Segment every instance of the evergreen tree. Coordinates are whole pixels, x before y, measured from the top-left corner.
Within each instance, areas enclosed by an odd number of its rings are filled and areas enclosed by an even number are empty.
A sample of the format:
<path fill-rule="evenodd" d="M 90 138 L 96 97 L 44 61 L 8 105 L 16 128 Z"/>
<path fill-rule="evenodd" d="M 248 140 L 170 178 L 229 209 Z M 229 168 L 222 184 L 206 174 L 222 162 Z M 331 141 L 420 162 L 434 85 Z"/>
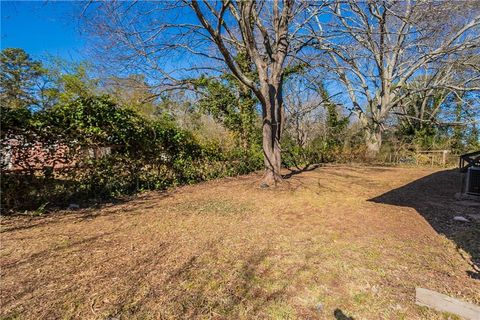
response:
<path fill-rule="evenodd" d="M 0 98 L 4 107 L 17 108 L 21 108 L 39 104 L 36 88 L 38 81 L 45 73 L 41 63 L 32 59 L 24 50 L 16 48 L 6 48 L 0 54 Z"/>

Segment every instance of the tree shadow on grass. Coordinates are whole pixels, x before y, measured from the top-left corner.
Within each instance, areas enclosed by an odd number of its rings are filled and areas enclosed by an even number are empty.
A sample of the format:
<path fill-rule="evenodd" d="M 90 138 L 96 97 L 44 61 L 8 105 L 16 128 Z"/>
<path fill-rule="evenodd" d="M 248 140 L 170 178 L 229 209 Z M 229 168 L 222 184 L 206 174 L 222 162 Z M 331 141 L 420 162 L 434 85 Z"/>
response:
<path fill-rule="evenodd" d="M 136 214 L 140 211 L 155 208 L 156 202 L 152 203 L 152 199 L 159 200 L 170 197 L 171 193 L 167 191 L 155 191 L 145 195 L 138 195 L 126 196 L 122 198 L 113 199 L 101 201 L 88 205 L 83 204 L 79 209 L 68 209 L 64 210 L 60 209 L 53 210 L 40 214 L 33 212 L 27 213 L 17 213 L 2 217 L 0 233 L 6 233 L 21 230 L 31 229 L 38 226 L 63 223 L 67 220 L 88 221 L 104 215 L 114 216 L 117 215 Z M 101 210 L 109 207 L 112 209 L 106 210 Z"/>
<path fill-rule="evenodd" d="M 282 175 L 283 180 L 284 179 L 288 179 L 295 175 L 301 174 L 301 173 L 305 172 L 312 171 L 320 167 L 320 164 L 312 164 L 314 165 L 308 164 L 310 165 L 306 165 L 304 168 L 294 169 L 289 169 L 290 171 L 288 174 Z"/>
<path fill-rule="evenodd" d="M 287 287 L 282 286 L 268 293 L 259 282 L 263 273 L 270 269 L 264 269 L 262 265 L 271 253 L 269 249 L 264 248 L 245 255 L 244 259 L 230 270 L 212 271 L 206 261 L 216 260 L 223 254 L 218 252 L 218 248 L 213 242 L 205 245 L 205 252 L 195 254 L 186 259 L 170 272 L 165 279 L 149 288 L 148 293 L 141 298 L 130 301 L 135 295 L 136 285 L 124 294 L 124 298 L 118 306 L 112 316 L 116 318 L 127 318 L 136 317 L 153 313 L 159 317 L 158 311 L 168 317 L 179 319 L 218 318 L 236 318 L 241 311 L 247 306 L 250 314 L 260 314 L 271 303 L 285 296 Z M 144 283 L 148 274 L 156 268 L 162 260 L 142 268 L 142 273 L 128 272 L 129 276 L 133 274 L 140 277 L 130 281 L 135 284 Z M 157 306 L 151 304 L 152 300 L 159 301 L 160 297 L 164 297 L 162 310 L 154 310 Z M 139 265 L 132 268 L 138 269 Z"/>
<path fill-rule="evenodd" d="M 471 215 L 477 214 L 480 209 L 480 204 L 472 201 L 457 201 L 454 194 L 460 191 L 461 183 L 461 176 L 459 170 L 453 169 L 436 172 L 378 196 L 368 200 L 378 203 L 415 208 L 437 232 L 444 235 L 455 242 L 458 248 L 460 248 L 471 255 L 474 272 L 469 272 L 470 278 L 479 279 L 480 271 L 480 221 L 474 219 Z M 461 222 L 453 220 L 453 216 L 463 216 L 470 220 L 470 222 Z"/>

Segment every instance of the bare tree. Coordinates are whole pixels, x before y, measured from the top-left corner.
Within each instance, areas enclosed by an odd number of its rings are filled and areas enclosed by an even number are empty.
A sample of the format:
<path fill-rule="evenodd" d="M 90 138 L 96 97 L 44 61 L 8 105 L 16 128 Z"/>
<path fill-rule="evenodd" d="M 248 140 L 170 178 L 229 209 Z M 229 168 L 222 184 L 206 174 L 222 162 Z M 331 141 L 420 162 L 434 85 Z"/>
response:
<path fill-rule="evenodd" d="M 253 2 L 232 2 L 224 1 L 217 10 L 208 4 L 204 3 L 212 18 L 207 18 L 208 13 L 204 12 L 198 2 L 194 0 L 191 5 L 202 25 L 209 33 L 230 70 L 239 80 L 253 91 L 262 105 L 263 131 L 263 147 L 266 171 L 265 184 L 273 184 L 280 179 L 281 158 L 280 139 L 283 126 L 283 100 L 282 89 L 285 60 L 289 51 L 290 40 L 289 35 L 289 28 L 293 18 L 293 1 L 286 0 L 281 4 L 275 1 L 270 15 L 264 3 L 260 4 Z M 252 61 L 255 65 L 258 77 L 258 81 L 242 72 L 227 45 L 227 41 L 237 42 L 237 46 L 244 47 Z M 240 30 L 241 38 L 233 36 L 233 32 L 228 29 L 225 16 L 227 9 L 238 25 Z M 222 32 L 223 28 L 227 32 Z"/>
<path fill-rule="evenodd" d="M 128 66 L 126 61 L 130 61 L 133 68 L 145 69 L 147 65 L 156 72 L 155 76 L 160 77 L 164 80 L 163 85 L 187 84 L 192 75 L 204 73 L 213 74 L 223 72 L 225 67 L 237 78 L 239 82 L 252 91 L 260 103 L 262 112 L 263 148 L 266 170 L 263 183 L 273 185 L 281 179 L 281 154 L 280 139 L 284 124 L 283 85 L 285 69 L 295 61 L 295 57 L 306 45 L 294 39 L 300 39 L 301 30 L 315 15 L 318 8 L 308 13 L 305 9 L 306 3 L 296 3 L 292 0 L 256 1 L 243 1 L 229 0 L 200 2 L 196 0 L 178 2 L 132 3 L 112 2 L 93 4 L 96 14 L 92 15 L 85 14 L 93 26 L 99 39 L 108 40 L 107 49 L 116 49 L 117 55 L 123 58 L 124 66 Z M 176 60 L 171 58 L 184 54 L 195 59 L 178 61 L 176 66 L 171 66 Z M 243 68 L 238 56 L 246 57 L 252 64 L 252 68 Z"/>
<path fill-rule="evenodd" d="M 342 89 L 349 100 L 352 110 L 365 128 L 366 144 L 369 155 L 374 156 L 379 152 L 386 123 L 393 110 L 413 92 L 407 89 L 409 82 L 420 74 L 429 74 L 432 70 L 431 65 L 458 59 L 463 54 L 478 53 L 480 42 L 480 6 L 478 1 L 414 1 L 376 0 L 360 1 L 349 0 L 345 1 L 335 1 L 329 5 L 330 15 L 326 17 L 317 16 L 317 26 L 312 29 L 312 34 L 317 38 L 316 47 L 329 58 L 323 62 L 323 67 L 336 75 L 336 82 Z M 427 91 L 436 86 L 453 87 L 448 83 L 449 77 L 443 77 L 441 82 L 432 81 L 422 82 L 424 86 L 415 88 L 415 91 Z"/>
<path fill-rule="evenodd" d="M 477 98 L 480 93 L 480 60 L 478 56 L 465 56 L 448 61 L 441 61 L 431 65 L 429 70 L 425 73 L 417 76 L 404 87 L 399 95 L 400 97 L 404 97 L 393 110 L 393 113 L 399 117 L 401 121 L 408 123 L 412 127 L 416 127 L 420 129 L 426 126 L 438 125 L 447 126 L 465 126 L 470 123 L 459 122 L 456 116 L 460 104 L 465 112 L 480 115 L 480 100 Z"/>
<path fill-rule="evenodd" d="M 324 125 L 325 119 L 324 102 L 315 83 L 313 83 L 308 79 L 302 76 L 294 76 L 287 80 L 285 84 L 285 106 L 287 118 L 285 124 L 285 130 L 292 136 L 299 147 L 305 147 L 315 136 L 323 135 L 325 130 Z"/>

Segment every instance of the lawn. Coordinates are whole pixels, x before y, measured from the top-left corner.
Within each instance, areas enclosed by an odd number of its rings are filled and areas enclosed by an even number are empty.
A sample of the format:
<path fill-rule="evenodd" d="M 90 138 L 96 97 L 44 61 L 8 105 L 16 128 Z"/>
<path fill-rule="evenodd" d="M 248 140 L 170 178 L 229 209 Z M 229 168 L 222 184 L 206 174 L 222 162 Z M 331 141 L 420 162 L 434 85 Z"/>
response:
<path fill-rule="evenodd" d="M 120 204 L 45 215 L 38 217 L 19 216 L 2 218 L 0 261 L 1 271 L 0 315 L 4 319 L 299 319 L 448 319 L 449 315 L 441 314 L 414 304 L 415 286 L 424 287 L 480 305 L 480 282 L 478 268 L 480 253 L 480 225 L 475 214 L 480 208 L 473 202 L 453 200 L 459 186 L 457 171 L 423 168 L 322 167 L 292 176 L 275 189 L 259 189 L 260 174 L 225 179 L 178 188 L 167 192 L 147 193 Z M 452 217 L 459 214 L 470 218 L 470 223 L 453 221 Z"/>

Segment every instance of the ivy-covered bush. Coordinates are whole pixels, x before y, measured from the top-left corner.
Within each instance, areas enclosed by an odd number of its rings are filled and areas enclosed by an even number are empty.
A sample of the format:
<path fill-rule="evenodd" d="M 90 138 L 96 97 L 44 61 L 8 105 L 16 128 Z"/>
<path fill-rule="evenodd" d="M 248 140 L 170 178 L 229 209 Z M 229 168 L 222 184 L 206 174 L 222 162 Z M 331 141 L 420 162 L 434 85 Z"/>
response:
<path fill-rule="evenodd" d="M 66 206 L 70 203 L 81 203 L 103 200 L 144 190 L 164 189 L 171 186 L 196 182 L 224 176 L 243 174 L 262 167 L 261 154 L 239 150 L 222 151 L 221 147 L 212 143 L 200 144 L 190 132 L 179 128 L 171 119 L 148 120 L 132 109 L 119 106 L 106 96 L 96 97 L 80 98 L 69 103 L 59 104 L 43 111 L 33 112 L 27 109 L 15 109 L 2 107 L 1 127 L 1 138 L 2 150 L 11 149 L 14 154 L 8 163 L 4 161 L 2 169 L 2 211 L 6 214 L 9 210 L 32 209 L 48 206 Z"/>

